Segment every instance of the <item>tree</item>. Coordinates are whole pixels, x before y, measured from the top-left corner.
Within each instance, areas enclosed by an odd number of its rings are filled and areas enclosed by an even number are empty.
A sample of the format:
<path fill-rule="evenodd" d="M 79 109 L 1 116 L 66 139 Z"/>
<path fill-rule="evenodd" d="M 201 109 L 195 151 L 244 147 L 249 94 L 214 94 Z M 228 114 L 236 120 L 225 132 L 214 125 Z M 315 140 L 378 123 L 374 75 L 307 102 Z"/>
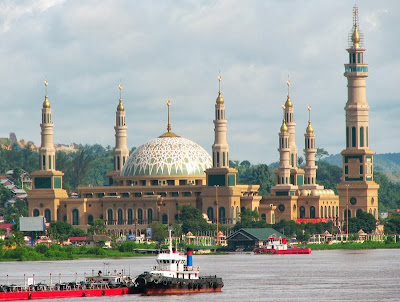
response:
<path fill-rule="evenodd" d="M 242 167 L 246 167 L 247 168 L 251 166 L 251 163 L 247 160 L 245 160 L 241 162 L 240 165 Z"/>
<path fill-rule="evenodd" d="M 85 177 L 91 164 L 92 158 L 88 153 L 88 148 L 86 145 L 85 147 L 81 147 L 75 154 L 75 156 L 72 161 L 72 170 L 73 178 L 70 182 L 72 188 L 75 189 L 79 186 L 83 184 L 83 180 Z"/>
<path fill-rule="evenodd" d="M 388 234 L 400 234 L 400 216 L 399 214 L 395 214 L 393 215 L 392 215 L 384 221 L 384 225 L 385 233 Z"/>
<path fill-rule="evenodd" d="M 160 222 L 154 221 L 149 226 L 152 230 L 152 240 L 159 242 L 159 243 L 163 243 L 165 238 L 168 236 L 168 226 Z"/>
<path fill-rule="evenodd" d="M 267 225 L 265 221 L 261 220 L 260 214 L 257 210 L 253 210 L 246 208 L 241 214 L 240 212 L 240 217 L 241 217 L 240 221 L 236 223 L 233 229 L 238 230 L 242 228 L 263 228 L 267 227 Z"/>
<path fill-rule="evenodd" d="M 359 211 L 356 217 L 353 217 L 349 219 L 349 233 L 356 233 L 361 229 L 367 233 L 372 233 L 376 228 L 376 220 L 373 215 L 363 211 Z M 346 229 L 346 224 L 344 224 L 344 229 Z"/>
<path fill-rule="evenodd" d="M 103 219 L 96 219 L 95 221 L 94 219 L 93 225 L 88 228 L 88 233 L 91 234 L 98 235 L 102 235 L 106 233 L 106 227 L 105 223 Z"/>
<path fill-rule="evenodd" d="M 320 161 L 321 158 L 325 156 L 329 156 L 329 155 L 328 151 L 324 150 L 324 148 L 317 148 L 317 150 L 316 155 L 315 155 L 318 161 Z"/>
<path fill-rule="evenodd" d="M 205 219 L 204 219 L 202 214 L 200 210 L 190 205 L 182 205 L 184 206 L 180 206 L 180 208 L 179 221 L 182 222 L 182 230 L 185 234 L 186 233 L 190 231 L 194 233 L 203 231 L 207 231 L 214 228 L 214 226 L 213 225 L 209 225 Z"/>
<path fill-rule="evenodd" d="M 298 228 L 300 229 L 297 229 L 296 233 L 296 237 L 297 241 L 302 243 L 304 242 L 308 242 L 310 238 L 310 235 L 307 230 L 302 229 Z"/>
<path fill-rule="evenodd" d="M 48 231 L 50 236 L 53 240 L 57 240 L 61 242 L 65 241 L 69 238 L 73 228 L 69 223 L 62 221 L 55 221 L 57 222 L 52 222 Z"/>

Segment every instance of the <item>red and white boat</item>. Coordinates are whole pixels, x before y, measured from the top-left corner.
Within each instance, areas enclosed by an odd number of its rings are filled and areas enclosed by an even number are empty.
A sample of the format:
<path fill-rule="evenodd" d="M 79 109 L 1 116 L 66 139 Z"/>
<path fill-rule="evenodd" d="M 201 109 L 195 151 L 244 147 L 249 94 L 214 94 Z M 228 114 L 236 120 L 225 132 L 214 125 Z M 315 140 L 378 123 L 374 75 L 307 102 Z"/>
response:
<path fill-rule="evenodd" d="M 294 245 L 292 246 L 288 246 L 286 238 L 276 237 L 270 236 L 272 237 L 269 237 L 266 245 L 254 249 L 254 253 L 263 254 L 310 254 L 311 252 L 311 248 L 305 247 L 298 247 Z"/>

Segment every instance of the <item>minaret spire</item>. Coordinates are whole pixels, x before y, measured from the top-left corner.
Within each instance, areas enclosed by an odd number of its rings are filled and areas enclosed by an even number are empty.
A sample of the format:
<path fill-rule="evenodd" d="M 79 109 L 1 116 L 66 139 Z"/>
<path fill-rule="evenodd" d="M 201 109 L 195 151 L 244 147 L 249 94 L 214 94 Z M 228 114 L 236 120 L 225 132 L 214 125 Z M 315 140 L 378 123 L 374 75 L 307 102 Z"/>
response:
<path fill-rule="evenodd" d="M 304 134 L 305 138 L 305 149 L 304 147 L 305 160 L 306 162 L 304 167 L 305 173 L 304 186 L 301 188 L 316 189 L 323 189 L 322 186 L 317 185 L 316 178 L 316 171 L 318 167 L 315 164 L 315 156 L 317 149 L 315 143 L 315 135 L 314 130 L 311 123 L 311 108 L 310 104 L 307 108 L 309 117 L 308 121 L 308 125 L 306 129 L 306 133 Z"/>
<path fill-rule="evenodd" d="M 297 168 L 297 164 L 298 150 L 295 140 L 295 127 L 296 123 L 294 121 L 294 110 L 292 101 L 290 97 L 290 89 L 291 83 L 289 79 L 286 82 L 288 89 L 287 99 L 285 103 L 285 119 L 289 134 L 289 145 L 288 143 L 290 150 L 290 164 L 292 168 Z"/>
<path fill-rule="evenodd" d="M 218 77 L 219 87 L 218 96 L 216 100 L 215 109 L 215 115 L 214 126 L 215 124 L 214 132 L 215 136 L 214 143 L 212 147 L 213 155 L 213 168 L 229 168 L 229 146 L 227 140 L 227 121 L 225 118 L 225 106 L 221 91 L 221 82 L 222 78 L 220 73 Z"/>
<path fill-rule="evenodd" d="M 53 127 L 51 106 L 49 101 L 47 92 L 48 82 L 46 79 L 44 83 L 45 85 L 45 99 L 43 103 L 42 112 L 42 122 L 40 126 L 41 128 L 41 146 L 39 149 L 39 155 L 40 170 L 49 171 L 56 171 L 55 162 L 55 150 L 53 142 Z"/>
<path fill-rule="evenodd" d="M 119 103 L 117 107 L 116 114 L 116 124 L 114 128 L 115 130 L 115 137 L 114 160 L 114 171 L 121 171 L 126 161 L 129 156 L 129 150 L 127 146 L 127 135 L 126 116 L 125 109 L 122 100 L 122 90 L 123 86 L 122 86 L 121 81 L 118 86 L 120 93 Z"/>

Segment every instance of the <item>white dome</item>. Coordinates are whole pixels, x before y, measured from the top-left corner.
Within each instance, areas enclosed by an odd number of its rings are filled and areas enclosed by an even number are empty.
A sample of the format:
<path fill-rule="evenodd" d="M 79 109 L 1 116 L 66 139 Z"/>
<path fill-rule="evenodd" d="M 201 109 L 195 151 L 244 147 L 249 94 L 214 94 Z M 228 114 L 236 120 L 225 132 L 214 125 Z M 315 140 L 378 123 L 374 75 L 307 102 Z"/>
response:
<path fill-rule="evenodd" d="M 180 137 L 159 137 L 151 140 L 137 148 L 130 156 L 124 166 L 121 172 L 120 176 L 153 175 L 197 175 L 204 174 L 204 171 L 212 166 L 212 160 L 209 154 L 201 146 L 190 140 Z"/>

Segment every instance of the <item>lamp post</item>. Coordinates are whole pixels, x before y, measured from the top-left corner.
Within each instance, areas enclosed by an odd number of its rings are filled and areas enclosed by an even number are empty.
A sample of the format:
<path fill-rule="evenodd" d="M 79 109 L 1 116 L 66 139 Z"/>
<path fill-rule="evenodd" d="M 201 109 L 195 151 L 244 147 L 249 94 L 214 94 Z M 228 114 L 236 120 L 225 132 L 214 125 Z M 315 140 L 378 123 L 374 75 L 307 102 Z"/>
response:
<path fill-rule="evenodd" d="M 348 238 L 348 222 L 349 218 L 348 220 L 349 212 L 349 207 L 348 190 L 349 184 L 345 184 L 346 188 L 346 236 L 347 234 L 346 239 L 347 242 Z"/>
<path fill-rule="evenodd" d="M 217 237 L 216 244 L 218 247 L 219 243 L 219 216 L 218 199 L 218 189 L 219 185 L 215 185 L 216 191 L 216 202 L 215 200 L 216 208 L 216 227 Z"/>

